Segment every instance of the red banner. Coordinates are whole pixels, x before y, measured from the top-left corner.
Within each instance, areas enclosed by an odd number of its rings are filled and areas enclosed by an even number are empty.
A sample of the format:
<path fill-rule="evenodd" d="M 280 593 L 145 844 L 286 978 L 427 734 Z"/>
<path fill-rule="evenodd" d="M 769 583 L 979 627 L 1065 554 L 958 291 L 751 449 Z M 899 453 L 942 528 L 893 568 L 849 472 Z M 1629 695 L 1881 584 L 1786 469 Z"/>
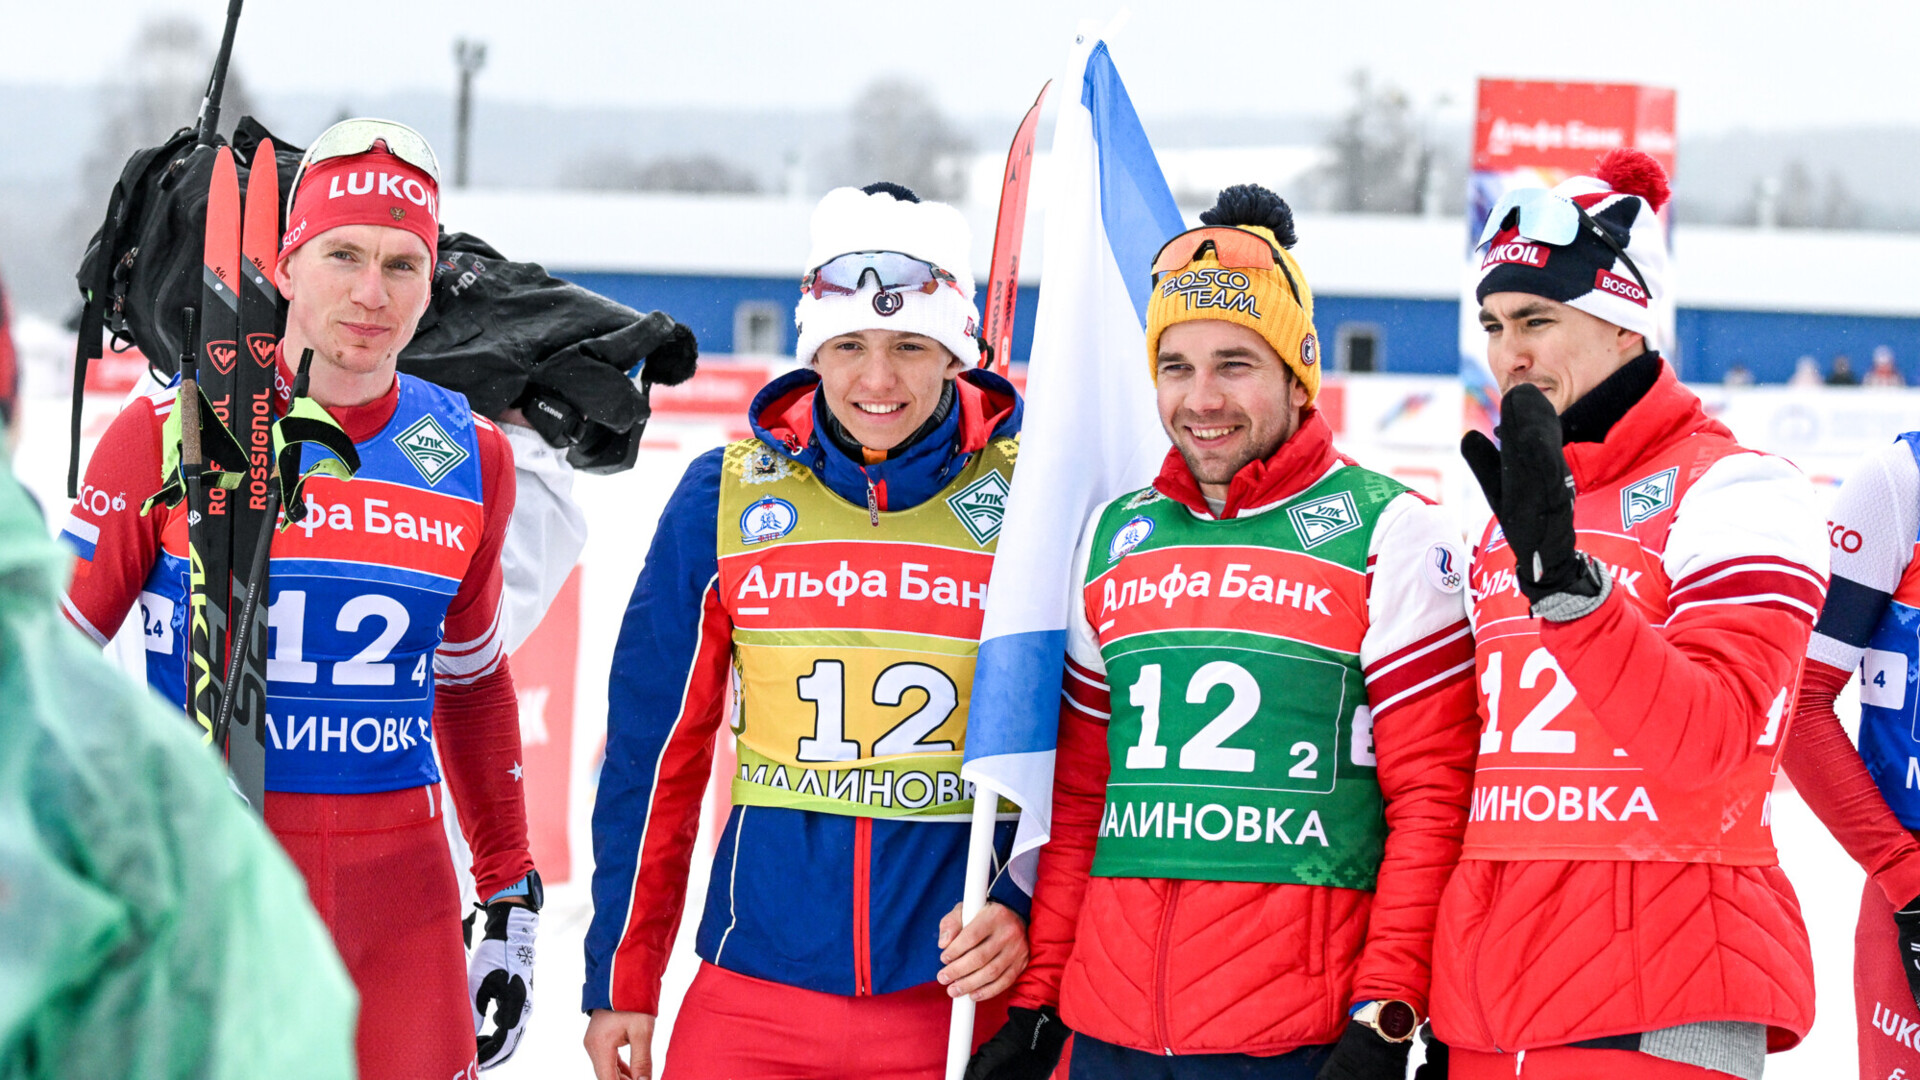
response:
<path fill-rule="evenodd" d="M 1558 169 L 1572 175 L 1587 172 L 1604 152 L 1622 146 L 1640 149 L 1655 157 L 1671 175 L 1675 165 L 1675 95 L 1673 89 L 1623 84 L 1530 82 L 1482 79 L 1479 83 L 1472 169 L 1501 171 L 1527 167 Z"/>
<path fill-rule="evenodd" d="M 556 884 L 570 880 L 569 813 L 573 722 L 577 657 L 580 635 L 580 570 L 575 567 L 538 626 L 511 659 L 519 708 L 530 853 L 546 884 Z"/>

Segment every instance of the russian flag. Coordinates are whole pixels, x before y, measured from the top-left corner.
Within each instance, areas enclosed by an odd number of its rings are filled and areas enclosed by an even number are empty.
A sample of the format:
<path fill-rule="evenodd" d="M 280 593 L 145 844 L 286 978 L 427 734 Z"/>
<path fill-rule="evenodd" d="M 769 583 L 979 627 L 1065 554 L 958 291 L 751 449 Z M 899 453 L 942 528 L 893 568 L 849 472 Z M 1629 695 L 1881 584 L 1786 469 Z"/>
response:
<path fill-rule="evenodd" d="M 1151 483 L 1170 445 L 1158 420 L 1144 345 L 1151 261 L 1166 241 L 1186 227 L 1104 42 L 1089 34 L 1077 48 L 1085 61 L 1078 97 L 1062 101 L 1055 128 L 1044 236 L 1045 267 L 1034 331 L 1021 449 L 995 558 L 969 713 L 963 777 L 1021 806 L 1012 870 L 1016 881 L 1031 891 L 1037 847 L 1048 840 L 1056 738 L 1069 607 L 1080 590 L 1070 578 L 1073 548 L 1089 516 L 1108 499 Z"/>

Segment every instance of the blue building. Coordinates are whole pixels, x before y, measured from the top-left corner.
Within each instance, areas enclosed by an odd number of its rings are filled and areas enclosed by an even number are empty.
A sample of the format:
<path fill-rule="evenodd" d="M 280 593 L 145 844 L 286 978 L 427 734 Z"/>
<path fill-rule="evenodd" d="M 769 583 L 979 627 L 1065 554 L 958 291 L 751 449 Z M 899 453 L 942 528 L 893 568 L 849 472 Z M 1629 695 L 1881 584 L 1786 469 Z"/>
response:
<path fill-rule="evenodd" d="M 705 352 L 787 356 L 795 343 L 791 316 L 806 255 L 812 201 L 774 197 L 611 194 L 449 192 L 444 215 L 450 227 L 475 232 L 515 258 L 539 261 L 561 276 L 640 310 L 665 309 L 694 330 Z M 1678 303 L 1672 358 L 1691 382 L 1719 382 L 1737 365 L 1761 382 L 1786 382 L 1801 356 L 1814 356 L 1824 372 L 1836 354 L 1850 355 L 1856 373 L 1863 373 L 1876 346 L 1890 347 L 1911 381 L 1920 384 L 1920 234 L 1879 234 L 1779 229 L 1740 229 L 1681 225 L 1676 228 L 1673 285 Z M 1334 370 L 1446 375 L 1458 369 L 1465 231 L 1459 221 L 1372 215 L 1301 215 L 1296 253 L 1315 291 L 1315 322 Z M 1044 262 L 1042 217 L 1036 211 L 1028 226 L 1013 361 L 1026 362 Z M 991 208 L 967 208 L 976 239 L 974 271 L 984 292 L 992 231 Z"/>

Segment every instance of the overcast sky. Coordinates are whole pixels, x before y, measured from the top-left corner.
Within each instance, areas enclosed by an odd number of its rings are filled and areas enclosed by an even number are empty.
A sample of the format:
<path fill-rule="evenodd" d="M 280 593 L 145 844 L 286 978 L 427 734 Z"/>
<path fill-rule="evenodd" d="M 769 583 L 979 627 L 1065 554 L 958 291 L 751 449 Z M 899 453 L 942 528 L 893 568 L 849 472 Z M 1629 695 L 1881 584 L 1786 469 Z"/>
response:
<path fill-rule="evenodd" d="M 1346 101 L 1345 74 L 1363 65 L 1427 102 L 1445 93 L 1463 116 L 1476 76 L 1646 82 L 1677 87 L 1680 128 L 1689 132 L 1883 124 L 1920 126 L 1920 3 L 1904 0 L 1634 2 L 1603 4 L 1335 0 L 1135 3 L 1110 47 L 1142 113 L 1330 113 Z M 487 41 L 490 60 L 477 85 L 481 96 L 566 104 L 838 109 L 875 73 L 909 73 L 932 85 L 945 109 L 961 114 L 1016 115 L 1058 66 L 1081 19 L 1105 20 L 1122 6 L 1114 0 L 693 0 L 673 3 L 566 0 L 251 0 L 235 50 L 250 85 L 270 91 L 444 90 L 453 83 L 451 41 L 462 34 Z M 225 1 L 87 0 L 83 3 L 0 0 L 0 80 L 88 85 L 108 78 L 144 14 L 170 11 L 195 13 L 216 33 Z"/>

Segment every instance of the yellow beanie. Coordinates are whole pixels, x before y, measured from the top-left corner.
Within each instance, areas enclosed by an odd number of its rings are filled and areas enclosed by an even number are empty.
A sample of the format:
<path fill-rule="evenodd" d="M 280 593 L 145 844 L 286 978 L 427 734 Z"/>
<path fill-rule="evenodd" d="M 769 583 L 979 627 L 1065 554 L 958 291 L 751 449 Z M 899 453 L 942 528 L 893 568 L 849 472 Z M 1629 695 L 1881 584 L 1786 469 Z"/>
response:
<path fill-rule="evenodd" d="M 1210 247 L 1182 270 L 1165 274 L 1153 289 L 1147 309 L 1146 342 L 1151 376 L 1157 381 L 1158 342 L 1166 327 L 1190 320 L 1215 319 L 1252 328 L 1270 345 L 1306 388 L 1311 405 L 1320 387 L 1320 349 L 1312 320 L 1313 296 L 1302 269 L 1269 228 L 1258 224 L 1227 226 L 1253 233 L 1271 243 L 1299 290 L 1297 299 L 1282 270 L 1223 269 Z"/>

